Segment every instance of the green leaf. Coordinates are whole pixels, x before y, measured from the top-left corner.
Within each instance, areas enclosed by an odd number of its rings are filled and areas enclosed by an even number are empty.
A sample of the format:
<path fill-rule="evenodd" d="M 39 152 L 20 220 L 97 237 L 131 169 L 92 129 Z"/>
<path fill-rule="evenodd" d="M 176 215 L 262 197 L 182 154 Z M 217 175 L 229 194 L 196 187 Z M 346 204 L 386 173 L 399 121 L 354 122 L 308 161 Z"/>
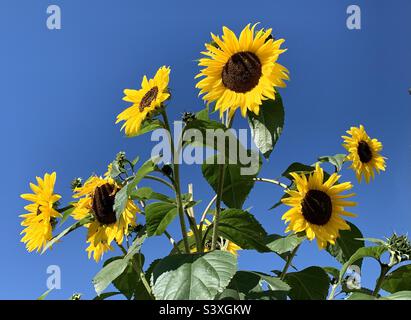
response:
<path fill-rule="evenodd" d="M 349 222 L 347 222 L 350 226 L 352 230 L 340 230 L 340 237 L 336 239 L 336 244 L 332 245 L 328 244 L 326 250 L 342 264 L 348 261 L 350 258 L 359 248 L 364 247 L 364 241 L 357 239 L 362 238 L 362 234 L 360 230 L 353 224 Z M 354 263 L 360 267 L 361 267 L 362 262 L 361 258 Z"/>
<path fill-rule="evenodd" d="M 238 245 L 243 249 L 255 249 L 261 252 L 267 252 L 268 250 L 265 244 L 265 240 L 267 236 L 267 233 L 253 215 L 245 211 L 237 209 L 225 209 L 221 213 L 218 230 L 220 236 L 233 242 Z M 212 228 L 211 224 L 208 228 Z"/>
<path fill-rule="evenodd" d="M 67 209 L 62 212 L 60 213 L 62 213 L 62 217 L 60 221 L 60 226 L 64 224 L 64 223 L 71 215 L 75 208 L 72 204 L 72 203 L 69 204 L 71 205 L 67 207 Z"/>
<path fill-rule="evenodd" d="M 146 235 L 136 238 L 133 243 L 128 250 L 127 254 L 121 259 L 110 259 L 106 265 L 99 271 L 92 281 L 97 295 L 99 295 L 116 279 L 125 271 L 128 266 L 130 262 L 134 257 L 140 250 L 142 244 L 146 238 Z"/>
<path fill-rule="evenodd" d="M 143 164 L 135 174 L 132 180 L 126 185 L 118 191 L 115 197 L 114 209 L 116 213 L 117 221 L 120 216 L 124 211 L 127 205 L 127 200 L 128 202 L 129 197 L 135 189 L 139 182 L 148 174 L 156 170 L 157 165 L 158 157 L 150 159 Z"/>
<path fill-rule="evenodd" d="M 241 175 L 241 168 L 247 168 L 247 165 L 231 164 L 227 164 L 225 170 L 222 200 L 227 207 L 241 209 L 244 203 L 255 183 L 254 179 L 258 174 L 261 167 L 261 158 L 259 162 L 259 167 L 256 173 L 252 175 Z M 210 164 L 204 163 L 202 166 L 202 172 L 204 177 L 217 194 L 218 189 L 219 173 L 220 172 L 218 164 Z M 213 158 L 216 159 L 217 155 Z"/>
<path fill-rule="evenodd" d="M 323 156 L 318 158 L 318 161 L 323 162 L 328 162 L 334 166 L 337 172 L 341 171 L 342 168 L 347 155 L 345 154 L 337 154 L 333 156 Z"/>
<path fill-rule="evenodd" d="M 140 130 L 134 135 L 128 136 L 126 137 L 131 138 L 142 135 L 149 132 L 153 131 L 157 129 L 164 128 L 164 127 L 161 121 L 156 119 L 148 119 L 142 123 Z"/>
<path fill-rule="evenodd" d="M 359 260 L 366 257 L 370 257 L 378 260 L 385 251 L 387 250 L 385 246 L 375 246 L 371 247 L 363 247 L 358 249 L 348 260 L 342 267 L 340 271 L 339 281 L 340 283 L 342 279 L 348 268 L 349 267 Z"/>
<path fill-rule="evenodd" d="M 371 295 L 365 293 L 359 292 L 354 292 L 348 296 L 346 300 L 378 300 L 377 298 Z"/>
<path fill-rule="evenodd" d="M 244 300 L 251 299 L 274 298 L 279 298 L 280 294 L 284 297 L 284 293 L 290 290 L 289 286 L 278 278 L 263 273 L 248 271 L 237 271 L 227 287 L 217 298 L 221 300 L 226 299 Z M 271 290 L 264 291 L 262 287 L 264 281 Z"/>
<path fill-rule="evenodd" d="M 384 298 L 391 300 L 411 300 L 411 291 L 400 291 L 395 293 L 394 293 Z"/>
<path fill-rule="evenodd" d="M 306 165 L 298 162 L 293 162 L 282 174 L 282 176 L 287 178 L 291 180 L 293 180 L 292 175 L 291 177 L 290 173 L 304 174 L 308 174 L 315 170 L 315 167 Z"/>
<path fill-rule="evenodd" d="M 49 241 L 47 243 L 44 247 L 41 253 L 42 254 L 50 248 L 62 238 L 73 231 L 82 226 L 90 222 L 93 219 L 90 217 L 86 217 L 78 221 L 69 227 L 63 230 L 61 233 L 54 237 Z"/>
<path fill-rule="evenodd" d="M 411 290 L 411 264 L 402 266 L 388 274 L 386 276 L 382 284 L 382 289 L 388 292 L 393 293 L 399 291 L 404 291 Z"/>
<path fill-rule="evenodd" d="M 286 236 L 282 236 L 274 234 L 267 236 L 267 242 L 266 246 L 271 250 L 281 255 L 282 254 L 286 253 L 291 251 L 296 247 L 303 241 L 307 238 L 307 237 L 296 234 L 290 234 Z"/>
<path fill-rule="evenodd" d="M 213 299 L 220 292 L 224 290 L 237 270 L 237 261 L 235 256 L 230 253 L 221 251 L 214 251 L 204 254 L 195 254 L 173 255 L 167 257 L 160 261 L 154 269 L 152 282 L 154 283 L 153 292 L 157 300 L 208 300 Z"/>
<path fill-rule="evenodd" d="M 144 200 L 142 201 L 150 200 L 159 200 L 165 202 L 174 203 L 176 199 L 173 199 L 163 194 L 154 192 L 151 188 L 147 187 L 142 187 L 132 191 L 129 195 L 130 199 L 135 200 Z"/>
<path fill-rule="evenodd" d="M 101 293 L 103 294 L 97 296 L 92 299 L 94 300 L 104 300 L 110 297 L 121 294 L 121 292 L 109 292 L 105 293 Z"/>
<path fill-rule="evenodd" d="M 178 212 L 176 204 L 161 202 L 158 202 L 147 205 L 145 209 L 146 216 L 146 220 L 147 232 L 149 236 L 156 236 L 161 235 L 165 231 L 168 226 L 177 215 Z"/>
<path fill-rule="evenodd" d="M 196 113 L 196 119 L 201 120 L 208 121 L 210 120 L 209 115 L 209 106 L 206 106 L 205 108 Z"/>
<path fill-rule="evenodd" d="M 260 107 L 259 115 L 257 115 L 252 112 L 248 112 L 248 121 L 254 142 L 257 147 L 266 159 L 268 159 L 276 144 L 282 132 L 284 124 L 284 109 L 281 97 L 277 92 L 275 100 L 265 100 Z"/>
<path fill-rule="evenodd" d="M 285 280 L 291 287 L 289 295 L 292 300 L 325 300 L 327 296 L 329 287 L 329 278 L 325 271 L 321 267 L 312 266 L 298 272 L 288 273 L 286 275 Z"/>
<path fill-rule="evenodd" d="M 336 268 L 332 267 L 323 267 L 324 271 L 331 275 L 334 278 L 332 279 L 338 280 L 339 278 L 339 274 L 340 270 Z"/>

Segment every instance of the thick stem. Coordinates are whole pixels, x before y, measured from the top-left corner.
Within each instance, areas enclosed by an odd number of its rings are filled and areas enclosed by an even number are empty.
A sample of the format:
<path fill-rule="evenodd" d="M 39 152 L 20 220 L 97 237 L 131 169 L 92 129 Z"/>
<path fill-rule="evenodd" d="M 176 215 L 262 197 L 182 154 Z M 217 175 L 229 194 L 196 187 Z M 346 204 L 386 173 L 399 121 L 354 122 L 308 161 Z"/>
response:
<path fill-rule="evenodd" d="M 176 162 L 175 155 L 175 150 L 174 143 L 171 132 L 167 115 L 165 111 L 166 110 L 162 110 L 162 114 L 164 121 L 165 127 L 169 134 L 171 150 L 173 157 L 173 163 L 174 183 L 174 187 L 175 191 L 179 217 L 180 222 L 180 226 L 186 253 L 189 253 L 190 251 L 189 245 L 187 237 L 186 225 L 185 221 L 184 210 L 182 203 L 181 194 L 180 182 L 179 169 L 178 158 Z"/>
<path fill-rule="evenodd" d="M 376 284 L 376 286 L 372 294 L 373 296 L 377 297 L 382 285 L 386 275 L 391 268 L 386 264 L 384 264 L 380 262 L 380 268 L 381 266 L 380 273 L 380 274 Z"/>
<path fill-rule="evenodd" d="M 288 269 L 290 266 L 292 262 L 292 261 L 296 254 L 301 244 L 298 244 L 293 250 L 287 259 L 286 263 L 284 267 L 280 276 L 280 279 L 283 280 L 284 280 L 287 273 Z"/>
<path fill-rule="evenodd" d="M 213 226 L 212 243 L 211 250 L 215 250 L 216 248 L 218 237 L 218 229 L 221 210 L 221 200 L 223 192 L 224 182 L 225 169 L 226 165 L 224 164 L 220 164 L 219 167 L 219 177 L 217 194 L 216 203 L 216 210 L 214 218 Z"/>

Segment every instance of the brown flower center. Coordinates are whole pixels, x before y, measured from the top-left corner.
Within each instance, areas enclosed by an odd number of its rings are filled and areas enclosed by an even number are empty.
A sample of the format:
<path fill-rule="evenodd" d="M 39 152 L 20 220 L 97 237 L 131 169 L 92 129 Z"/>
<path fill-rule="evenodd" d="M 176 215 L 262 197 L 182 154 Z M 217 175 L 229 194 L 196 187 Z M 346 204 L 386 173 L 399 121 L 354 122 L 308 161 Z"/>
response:
<path fill-rule="evenodd" d="M 317 190 L 309 190 L 301 203 L 302 207 L 302 213 L 305 219 L 309 222 L 316 225 L 324 225 L 330 220 L 332 213 L 332 204 L 331 199 L 325 192 Z"/>
<path fill-rule="evenodd" d="M 261 63 L 259 59 L 254 53 L 250 52 L 238 52 L 232 56 L 227 62 L 224 67 L 222 73 L 222 81 L 225 87 L 229 89 L 238 93 L 243 93 L 247 92 L 251 90 L 258 85 L 259 80 L 262 74 L 262 70 Z"/>
<path fill-rule="evenodd" d="M 156 99 L 158 94 L 158 88 L 159 87 L 155 86 L 149 90 L 143 97 L 140 103 L 139 109 L 141 113 L 145 108 L 146 108 L 150 106 L 152 101 Z"/>
<path fill-rule="evenodd" d="M 92 204 L 92 208 L 94 212 L 96 218 L 99 223 L 103 224 L 111 224 L 116 222 L 116 214 L 114 210 L 115 195 L 116 193 L 115 186 L 108 183 L 103 185 L 96 188 L 94 194 Z"/>
<path fill-rule="evenodd" d="M 372 151 L 367 142 L 363 141 L 360 141 L 358 145 L 357 150 L 360 160 L 363 163 L 367 163 L 371 161 L 372 157 Z"/>

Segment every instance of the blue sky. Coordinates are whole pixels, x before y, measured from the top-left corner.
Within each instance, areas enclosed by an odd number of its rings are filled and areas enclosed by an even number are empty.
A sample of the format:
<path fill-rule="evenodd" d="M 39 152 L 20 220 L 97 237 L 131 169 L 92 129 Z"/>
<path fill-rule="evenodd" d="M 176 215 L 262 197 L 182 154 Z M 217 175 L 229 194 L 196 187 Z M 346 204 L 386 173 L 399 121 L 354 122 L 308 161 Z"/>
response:
<path fill-rule="evenodd" d="M 50 294 L 50 298 L 66 299 L 74 292 L 82 292 L 87 299 L 95 297 L 91 279 L 101 266 L 86 258 L 85 229 L 72 234 L 45 255 L 28 254 L 20 240 L 20 218 L 25 202 L 19 195 L 28 191 L 28 183 L 37 175 L 57 170 L 56 191 L 63 195 L 63 202 L 70 200 L 69 182 L 76 176 L 86 177 L 94 172 L 103 173 L 117 151 L 125 150 L 131 158 L 137 155 L 144 159 L 149 156 L 152 145 L 149 135 L 136 139 L 127 139 L 114 122 L 116 115 L 128 105 L 121 100 L 123 88 L 138 87 L 144 73 L 152 76 L 160 65 L 170 65 L 173 99 L 168 109 L 170 118 L 177 120 L 184 111 L 199 110 L 204 106 L 192 79 L 199 69 L 195 62 L 212 32 L 220 35 L 223 24 L 238 32 L 248 23 L 261 22 L 262 27 L 272 27 L 275 37 L 285 37 L 288 50 L 279 60 L 290 70 L 291 79 L 286 89 L 281 90 L 286 110 L 286 122 L 284 132 L 269 161 L 265 163 L 260 176 L 275 178 L 293 161 L 312 163 L 318 156 L 343 152 L 340 136 L 352 125 L 364 124 L 369 133 L 384 142 L 383 154 L 388 157 L 388 170 L 369 185 L 355 183 L 358 218 L 351 220 L 369 237 L 389 236 L 393 231 L 404 233 L 410 230 L 410 171 L 411 131 L 409 126 L 411 98 L 407 91 L 411 84 L 411 44 L 408 40 L 411 29 L 411 3 L 406 0 L 390 1 L 354 1 L 362 8 L 362 30 L 351 31 L 346 28 L 346 9 L 353 1 L 221 1 L 212 0 L 199 4 L 192 1 L 79 1 L 8 0 L 0 3 L 0 35 L 1 39 L 0 80 L 2 123 L 0 130 L 2 153 L 0 164 L 2 175 L 1 197 L 3 205 L 0 238 L 2 249 L 0 269 L 0 298 L 36 298 L 46 290 L 47 265 L 59 265 L 62 273 L 62 289 Z M 286 207 L 267 210 L 281 195 L 281 191 L 270 185 L 256 185 L 244 207 L 252 207 L 252 211 L 270 233 L 283 233 L 284 225 L 280 218 Z M 274 255 L 242 251 L 239 260 L 241 269 L 269 271 L 283 267 Z M 325 252 L 319 252 L 315 243 L 306 243 L 294 262 L 300 268 L 312 265 L 339 265 Z M 182 172 L 184 185 L 195 180 L 195 197 L 203 199 L 203 207 L 213 194 L 203 178 L 199 167 L 185 166 Z M 147 260 L 166 255 L 170 247 L 166 238 L 159 237 L 148 240 L 144 250 Z M 62 30 L 49 31 L 46 27 L 46 9 L 49 4 L 58 4 L 62 11 Z M 366 262 L 364 268 L 368 273 L 363 276 L 363 285 L 372 287 L 376 264 Z M 354 181 L 353 173 L 346 169 L 343 179 Z M 238 117 L 236 127 L 247 127 L 246 121 Z M 178 227 L 174 224 L 170 231 L 177 236 Z"/>

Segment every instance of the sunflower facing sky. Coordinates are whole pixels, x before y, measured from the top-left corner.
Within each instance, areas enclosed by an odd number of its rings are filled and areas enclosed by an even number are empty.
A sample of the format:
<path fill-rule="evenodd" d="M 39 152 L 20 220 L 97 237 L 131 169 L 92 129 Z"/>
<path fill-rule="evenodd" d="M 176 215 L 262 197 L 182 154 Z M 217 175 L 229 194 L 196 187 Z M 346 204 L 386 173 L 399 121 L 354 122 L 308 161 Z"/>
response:
<path fill-rule="evenodd" d="M 385 171 L 386 166 L 384 157 L 379 154 L 383 147 L 382 143 L 375 139 L 371 139 L 366 132 L 363 125 L 359 127 L 352 127 L 346 132 L 351 136 L 341 136 L 344 140 L 343 146 L 349 153 L 346 160 L 352 161 L 351 167 L 354 171 L 359 182 L 361 182 L 363 176 L 368 184 L 371 178 L 374 178 L 374 170 L 380 173 L 380 171 Z"/>
<path fill-rule="evenodd" d="M 170 96 L 168 89 L 170 67 L 162 66 L 157 72 L 154 78 L 148 80 L 146 76 L 144 76 L 141 84 L 141 89 L 137 90 L 131 89 L 125 89 L 124 92 L 125 96 L 123 100 L 132 103 L 132 106 L 120 113 L 117 117 L 116 123 L 124 121 L 121 129 L 125 129 L 126 136 L 133 136 L 137 135 L 144 120 L 164 103 Z"/>
<path fill-rule="evenodd" d="M 317 164 L 315 170 L 308 177 L 304 174 L 290 173 L 294 180 L 296 190 L 285 190 L 289 197 L 282 199 L 283 204 L 292 207 L 281 218 L 290 224 L 286 227 L 286 232 L 304 232 L 309 240 L 317 239 L 318 248 L 322 249 L 326 247 L 328 243 L 335 244 L 335 240 L 339 237 L 339 230 L 348 230 L 351 228 L 341 216 L 355 217 L 355 214 L 345 211 L 345 207 L 356 206 L 355 202 L 343 200 L 354 196 L 353 193 L 341 195 L 342 192 L 352 189 L 351 182 L 337 183 L 340 176 L 334 173 L 324 183 L 324 173 L 322 168 Z"/>
<path fill-rule="evenodd" d="M 93 221 L 85 225 L 88 229 L 87 240 L 89 246 L 86 250 L 90 259 L 92 255 L 97 263 L 106 251 L 113 249 L 111 244 L 114 239 L 119 245 L 123 242 L 124 236 L 128 234 L 129 226 L 136 226 L 135 216 L 138 211 L 137 207 L 133 201 L 129 200 L 125 209 L 118 221 L 113 207 L 116 193 L 120 190 L 114 180 L 108 177 L 104 178 L 93 176 L 87 180 L 83 186 L 75 189 L 73 197 L 79 199 L 74 208 L 72 215 L 76 220 L 80 220 L 90 215 L 94 217 Z"/>
<path fill-rule="evenodd" d="M 255 25 L 248 24 L 242 31 L 239 38 L 227 27 L 223 27 L 223 36 L 221 37 L 211 34 L 214 43 L 205 45 L 206 51 L 201 53 L 207 57 L 199 59 L 199 66 L 204 67 L 195 78 L 203 77 L 195 86 L 200 89 L 200 95 L 204 94 L 203 99 L 209 103 L 216 102 L 215 109 L 220 111 L 220 116 L 228 109 L 231 117 L 239 107 L 244 118 L 248 110 L 258 115 L 263 100 L 270 99 L 275 99 L 275 87 L 285 87 L 284 80 L 289 80 L 288 71 L 285 67 L 277 63 L 278 56 L 286 50 L 279 48 L 285 39 L 274 40 L 271 35 L 271 29 L 255 32 Z"/>
<path fill-rule="evenodd" d="M 25 228 L 22 232 L 24 235 L 21 241 L 26 244 L 26 248 L 30 252 L 35 250 L 40 251 L 44 248 L 46 244 L 52 237 L 52 231 L 55 220 L 62 215 L 54 208 L 61 197 L 61 196 L 54 193 L 54 189 L 56 178 L 56 173 L 54 172 L 51 174 L 46 173 L 43 179 L 36 176 L 37 184 L 30 183 L 30 187 L 33 193 L 23 194 L 20 196 L 25 200 L 33 202 L 24 207 L 29 212 L 19 216 L 24 219 L 21 224 Z"/>

